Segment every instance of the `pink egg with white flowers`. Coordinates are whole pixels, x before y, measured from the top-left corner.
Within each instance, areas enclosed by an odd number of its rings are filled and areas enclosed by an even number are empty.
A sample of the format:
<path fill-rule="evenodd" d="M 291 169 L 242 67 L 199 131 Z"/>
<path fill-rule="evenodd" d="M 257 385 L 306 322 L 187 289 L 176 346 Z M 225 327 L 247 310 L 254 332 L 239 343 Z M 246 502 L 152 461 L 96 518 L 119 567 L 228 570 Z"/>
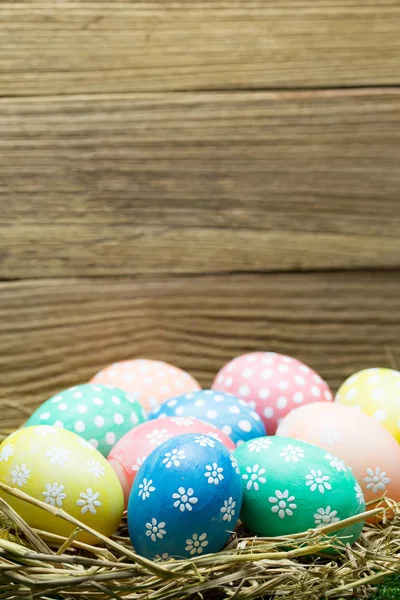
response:
<path fill-rule="evenodd" d="M 154 449 L 164 442 L 178 435 L 189 433 L 199 434 L 199 443 L 207 444 L 207 436 L 215 438 L 232 451 L 236 446 L 232 439 L 213 425 L 195 418 L 178 417 L 163 417 L 140 424 L 123 436 L 115 445 L 109 454 L 107 459 L 117 475 L 123 488 L 125 502 L 126 506 L 135 477 L 144 462 Z M 172 452 L 169 458 L 173 462 L 177 459 Z"/>
<path fill-rule="evenodd" d="M 256 411 L 263 420 L 269 435 L 274 435 L 280 421 L 284 417 L 293 409 L 305 404 L 324 401 L 333 401 L 333 395 L 327 383 L 311 368 L 295 358 L 272 352 L 253 352 L 235 358 L 226 364 L 217 374 L 212 385 L 212 389 L 231 393 L 247 402 L 252 409 Z"/>

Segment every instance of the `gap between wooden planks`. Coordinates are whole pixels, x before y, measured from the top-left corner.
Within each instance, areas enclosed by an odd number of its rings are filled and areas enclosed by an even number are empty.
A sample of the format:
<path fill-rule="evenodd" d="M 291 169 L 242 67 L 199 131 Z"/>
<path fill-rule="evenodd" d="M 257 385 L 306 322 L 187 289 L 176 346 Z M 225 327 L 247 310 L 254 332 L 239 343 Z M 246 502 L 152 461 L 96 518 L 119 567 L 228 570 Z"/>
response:
<path fill-rule="evenodd" d="M 374 273 L 339 272 L 335 273 L 282 274 L 179 278 L 154 280 L 105 279 L 95 280 L 75 279 L 30 281 L 0 284 L 0 367 L 2 374 L 0 397 L 16 403 L 28 412 L 59 390 L 87 380 L 102 367 L 114 361 L 136 357 L 163 359 L 190 371 L 206 387 L 210 385 L 215 374 L 224 363 L 238 354 L 256 349 L 277 351 L 298 357 L 320 372 L 335 390 L 345 378 L 357 369 L 380 366 L 399 367 L 400 305 L 399 272 Z M 13 419 L 12 409 L 8 416 L 0 415 L 0 427 L 6 427 L 7 418 Z"/>
<path fill-rule="evenodd" d="M 400 89 L 302 92 L 135 94 L 16 99 L 0 100 L 0 203 L 0 278 L 202 273 L 242 271 L 279 271 L 323 269 L 392 268 L 400 267 L 400 214 L 398 196 L 400 185 L 400 142 L 399 129 Z"/>
<path fill-rule="evenodd" d="M 36 1 L 27 2 L 3 1 L 0 7 L 0 95 L 30 95 L 108 92 L 275 88 L 352 86 L 357 85 L 399 85 L 400 43 L 398 25 L 400 18 L 400 1 L 388 1 L 328 0 L 316 2 L 312 0 L 237 1 L 227 2 L 223 0 L 178 2 L 174 0 L 150 1 L 103 2 L 59 0 Z"/>

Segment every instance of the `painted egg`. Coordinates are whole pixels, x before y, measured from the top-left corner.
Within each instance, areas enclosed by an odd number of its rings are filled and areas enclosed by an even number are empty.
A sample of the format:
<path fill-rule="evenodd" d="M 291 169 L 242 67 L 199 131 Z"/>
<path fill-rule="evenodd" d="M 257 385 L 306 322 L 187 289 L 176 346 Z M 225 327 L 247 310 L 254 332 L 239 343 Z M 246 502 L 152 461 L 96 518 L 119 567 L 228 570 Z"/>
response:
<path fill-rule="evenodd" d="M 234 530 L 240 511 L 242 499 L 242 489 L 240 477 L 235 459 L 225 446 L 210 436 L 191 434 L 183 434 L 163 443 L 151 453 L 137 474 L 129 499 L 128 510 L 128 527 L 131 540 L 136 552 L 150 559 L 162 557 L 187 557 L 216 552 L 222 549 Z"/>
<path fill-rule="evenodd" d="M 277 435 L 293 438 L 314 444 L 326 450 L 329 456 L 334 455 L 349 467 L 360 484 L 367 502 L 379 499 L 385 494 L 396 502 L 400 502 L 400 446 L 392 435 L 381 425 L 375 421 L 369 416 L 354 408 L 336 403 L 320 402 L 301 407 L 293 411 L 283 419 L 277 430 Z M 336 464 L 340 469 L 340 461 Z"/>
<path fill-rule="evenodd" d="M 141 405 L 136 400 L 121 389 L 103 385 L 83 384 L 60 392 L 48 400 L 37 409 L 25 424 L 25 427 L 35 425 L 46 424 L 72 431 L 87 440 L 105 456 L 107 456 L 114 444 L 126 433 L 137 425 L 146 421 L 147 417 Z"/>
<path fill-rule="evenodd" d="M 127 505 L 129 494 L 138 471 L 149 454 L 158 446 L 165 441 L 183 433 L 192 433 L 205 434 L 216 439 L 221 442 L 230 450 L 234 449 L 235 445 L 231 438 L 211 424 L 193 418 L 183 417 L 165 417 L 155 420 L 149 421 L 138 426 L 123 436 L 112 449 L 108 457 L 108 461 L 112 465 L 120 480 L 124 493 L 125 501 Z"/>
<path fill-rule="evenodd" d="M 237 445 L 247 440 L 266 434 L 265 428 L 258 414 L 250 408 L 246 402 L 228 393 L 217 393 L 212 390 L 200 390 L 169 399 L 147 416 L 151 419 L 167 416 L 179 416 L 194 417 L 213 424 L 229 436 Z"/>
<path fill-rule="evenodd" d="M 361 513 L 365 510 L 363 493 L 353 474 L 345 467 L 341 461 L 322 449 L 310 444 L 288 438 L 275 436 L 253 439 L 235 450 L 234 455 L 239 465 L 243 488 L 243 501 L 241 515 L 241 520 L 250 531 L 259 536 L 272 536 L 289 535 L 305 531 L 311 528 L 318 528 Z M 358 537 L 362 529 L 363 523 L 357 523 L 334 534 L 349 543 L 353 543 Z"/>
<path fill-rule="evenodd" d="M 72 432 L 54 427 L 45 425 L 22 428 L 6 438 L 0 446 L 0 481 L 56 508 L 60 508 L 89 527 L 107 536 L 112 535 L 120 524 L 123 511 L 123 495 L 119 480 L 105 458 L 85 440 Z M 63 519 L 52 515 L 43 509 L 29 504 L 5 492 L 0 491 L 1 497 L 6 500 L 31 527 L 67 537 L 74 531 L 75 527 Z M 76 539 L 88 543 L 96 543 L 97 538 L 82 530 Z"/>
<path fill-rule="evenodd" d="M 179 368 L 161 361 L 142 359 L 136 359 L 115 363 L 99 372 L 92 378 L 91 382 L 115 386 L 123 389 L 139 401 L 147 412 L 156 407 L 165 400 L 174 396 L 174 395 L 201 389 L 199 383 L 190 375 Z"/>
<path fill-rule="evenodd" d="M 332 394 L 327 384 L 317 373 L 297 359 L 272 352 L 254 352 L 237 357 L 229 362 L 220 370 L 215 379 L 212 386 L 214 390 L 230 392 L 243 399 L 258 413 L 263 420 L 269 435 L 273 435 L 281 418 L 300 405 L 323 400 L 332 401 Z"/>
<path fill-rule="evenodd" d="M 385 427 L 396 439 L 400 444 L 400 372 L 398 371 L 386 368 L 373 368 L 360 371 L 354 374 L 344 382 L 338 391 L 335 397 L 335 402 L 351 406 L 358 406 L 362 411 L 371 416 Z"/>

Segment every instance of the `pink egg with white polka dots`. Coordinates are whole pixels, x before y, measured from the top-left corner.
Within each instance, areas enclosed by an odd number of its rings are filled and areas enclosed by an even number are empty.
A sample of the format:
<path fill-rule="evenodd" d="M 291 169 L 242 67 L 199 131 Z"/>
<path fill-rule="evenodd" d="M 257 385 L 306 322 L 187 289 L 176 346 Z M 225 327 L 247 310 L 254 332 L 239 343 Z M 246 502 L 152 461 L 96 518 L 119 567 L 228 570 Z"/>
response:
<path fill-rule="evenodd" d="M 162 417 L 139 425 L 123 436 L 115 445 L 108 456 L 108 460 L 118 477 L 123 488 L 126 507 L 131 488 L 138 472 L 143 463 L 151 452 L 162 443 L 178 435 L 188 433 L 199 434 L 199 442 L 210 446 L 213 442 L 204 436 L 214 438 L 225 445 L 230 451 L 237 447 L 230 437 L 213 425 L 195 418 L 181 417 L 176 417 Z M 179 466 L 179 455 L 172 450 L 170 456 L 166 458 L 165 462 L 171 461 L 175 466 Z"/>
<path fill-rule="evenodd" d="M 161 361 L 146 359 L 135 359 L 114 363 L 97 373 L 89 382 L 117 387 L 127 392 L 138 401 L 147 412 L 155 408 L 165 400 L 177 395 L 199 390 L 201 389 L 199 383 L 188 373 L 177 367 Z"/>
<path fill-rule="evenodd" d="M 301 405 L 319 401 L 332 401 L 333 395 L 327 383 L 312 369 L 295 358 L 271 352 L 254 352 L 237 357 L 229 362 L 217 373 L 211 389 L 232 393 L 236 396 L 245 400 L 259 415 L 263 420 L 267 430 L 270 435 L 274 434 L 281 419 L 293 409 Z"/>

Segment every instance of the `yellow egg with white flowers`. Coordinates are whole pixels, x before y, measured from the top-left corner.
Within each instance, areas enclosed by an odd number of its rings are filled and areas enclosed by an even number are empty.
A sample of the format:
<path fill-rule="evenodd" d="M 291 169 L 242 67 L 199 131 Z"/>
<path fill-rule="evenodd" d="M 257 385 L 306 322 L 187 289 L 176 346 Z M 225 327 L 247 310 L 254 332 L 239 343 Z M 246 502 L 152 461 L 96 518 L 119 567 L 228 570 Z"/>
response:
<path fill-rule="evenodd" d="M 339 389 L 335 397 L 335 402 L 359 408 L 363 412 L 371 416 L 385 427 L 395 438 L 400 444 L 400 372 L 389 368 L 372 368 L 362 370 L 354 374 L 345 381 Z"/>
<path fill-rule="evenodd" d="M 61 509 L 85 525 L 106 536 L 112 535 L 120 524 L 124 506 L 123 492 L 119 481 L 114 471 L 105 458 L 88 442 L 74 433 L 53 426 L 39 425 L 17 430 L 5 439 L 0 446 L 0 481 L 56 509 Z M 35 506 L 0 489 L 0 495 L 31 527 L 66 537 L 70 536 L 76 526 L 58 516 L 54 515 L 43 508 Z M 75 538 L 83 542 L 95 544 L 99 539 L 82 529 Z"/>

